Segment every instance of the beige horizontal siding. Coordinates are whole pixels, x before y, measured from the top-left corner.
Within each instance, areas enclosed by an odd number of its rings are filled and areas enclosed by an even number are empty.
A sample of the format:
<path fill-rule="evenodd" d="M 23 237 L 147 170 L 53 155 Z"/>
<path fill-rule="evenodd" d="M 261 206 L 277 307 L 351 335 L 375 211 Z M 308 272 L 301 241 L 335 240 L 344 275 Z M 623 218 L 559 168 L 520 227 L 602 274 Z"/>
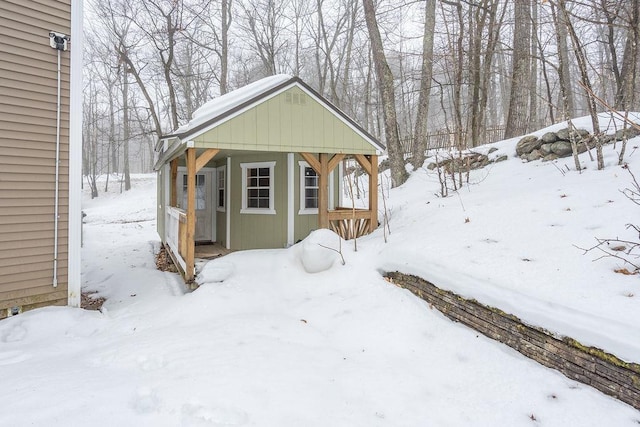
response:
<path fill-rule="evenodd" d="M 69 152 L 68 142 L 69 130 L 69 94 L 70 52 L 60 52 L 61 84 L 59 189 L 58 260 L 58 287 L 53 288 L 54 208 L 56 157 L 57 72 L 58 52 L 49 46 L 49 30 L 70 34 L 70 0 L 0 0 L 0 26 L 3 30 L 3 41 L 0 45 L 0 187 L 0 318 L 7 308 L 18 306 L 28 309 L 51 304 L 65 304 L 67 299 L 68 172 Z"/>
<path fill-rule="evenodd" d="M 21 252 L 30 254 L 29 257 L 39 252 L 45 252 L 39 248 L 47 249 L 50 255 L 49 259 L 53 259 L 52 252 L 53 247 L 52 243 L 53 239 L 49 239 L 49 241 L 44 243 L 49 243 L 48 247 L 43 245 L 43 240 L 24 240 L 12 242 L 0 242 L 0 252 L 9 251 L 23 251 Z M 22 258 L 23 264 L 29 267 L 29 269 L 35 270 L 39 269 L 36 264 L 32 265 L 30 263 L 26 263 L 24 257 L 13 256 L 12 252 L 7 252 L 8 254 L 7 259 L 9 260 L 17 258 Z M 66 259 L 67 251 L 59 251 L 59 259 Z M 52 269 L 50 265 L 43 266 L 48 270 Z M 66 238 L 62 238 L 61 242 L 66 243 Z M 0 272 L 0 278 L 4 273 L 5 272 Z M 38 255 L 33 256 L 46 255 L 41 253 Z M 12 262 L 8 261 L 8 264 L 13 264 Z M 52 271 L 49 272 L 51 276 Z M 22 279 L 21 277 L 17 279 Z"/>
<path fill-rule="evenodd" d="M 46 305 L 66 305 L 67 286 L 63 284 L 55 288 L 50 283 L 44 285 L 36 286 L 32 288 L 17 290 L 19 291 L 0 292 L 0 309 L 9 308 L 15 306 L 25 307 L 31 309 Z"/>

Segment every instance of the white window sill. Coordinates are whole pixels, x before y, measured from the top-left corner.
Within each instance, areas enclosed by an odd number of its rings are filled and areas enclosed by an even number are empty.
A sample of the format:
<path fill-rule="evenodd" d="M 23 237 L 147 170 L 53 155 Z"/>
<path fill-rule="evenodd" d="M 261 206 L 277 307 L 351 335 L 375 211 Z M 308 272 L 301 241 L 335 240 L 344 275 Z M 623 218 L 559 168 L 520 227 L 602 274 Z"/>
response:
<path fill-rule="evenodd" d="M 215 209 L 217 210 L 215 211 L 220 212 L 226 212 L 226 209 L 224 208 L 219 207 Z"/>
<path fill-rule="evenodd" d="M 298 215 L 317 215 L 318 213 L 318 209 L 302 209 L 298 211 Z"/>
<path fill-rule="evenodd" d="M 272 215 L 276 215 L 276 211 L 274 209 L 256 208 L 244 208 L 246 209 L 241 209 L 240 213 L 243 214 L 257 214 Z"/>

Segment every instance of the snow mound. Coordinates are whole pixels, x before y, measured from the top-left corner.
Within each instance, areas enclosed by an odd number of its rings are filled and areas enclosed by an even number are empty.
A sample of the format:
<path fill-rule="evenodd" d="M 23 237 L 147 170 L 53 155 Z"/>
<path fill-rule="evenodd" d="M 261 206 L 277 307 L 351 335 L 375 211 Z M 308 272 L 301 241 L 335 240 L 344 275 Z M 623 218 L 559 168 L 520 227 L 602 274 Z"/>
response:
<path fill-rule="evenodd" d="M 223 259 L 215 259 L 205 264 L 202 270 L 198 275 L 197 280 L 198 284 L 223 282 L 231 277 L 235 271 L 235 266 L 234 264 Z"/>
<path fill-rule="evenodd" d="M 305 239 L 300 243 L 301 248 L 300 255 L 300 260 L 306 273 L 318 273 L 330 269 L 340 257 L 338 251 L 340 250 L 341 238 L 337 234 L 330 230 L 324 229 L 320 229 L 314 231 Z"/>

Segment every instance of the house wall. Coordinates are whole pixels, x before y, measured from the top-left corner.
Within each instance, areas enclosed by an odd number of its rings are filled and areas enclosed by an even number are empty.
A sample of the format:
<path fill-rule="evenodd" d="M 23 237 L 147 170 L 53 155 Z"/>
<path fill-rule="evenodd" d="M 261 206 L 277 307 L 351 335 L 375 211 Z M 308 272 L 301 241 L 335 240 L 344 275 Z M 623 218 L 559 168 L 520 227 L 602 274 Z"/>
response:
<path fill-rule="evenodd" d="M 375 154 L 377 150 L 353 129 L 322 104 L 298 87 L 293 87 L 253 107 L 200 135 L 192 138 L 197 148 L 211 148 L 284 152 L 339 153 L 346 152 L 353 154 Z"/>
<path fill-rule="evenodd" d="M 55 156 L 56 148 L 56 119 L 57 51 L 49 46 L 49 30 L 67 34 L 71 33 L 71 0 L 2 0 L 0 4 L 0 26 L 3 38 L 0 44 L 0 176 L 0 317 L 7 316 L 7 309 L 18 307 L 24 310 L 50 304 L 63 305 L 67 303 L 68 214 L 69 194 L 69 153 L 70 51 L 61 53 L 62 103 L 61 107 L 60 160 L 58 270 L 58 286 L 53 286 Z"/>
<path fill-rule="evenodd" d="M 242 249 L 276 248 L 285 247 L 287 243 L 288 205 L 287 188 L 287 153 L 245 153 L 230 157 L 230 168 L 227 157 L 216 158 L 208 163 L 205 167 L 213 169 L 227 165 L 227 189 L 230 200 L 226 208 L 230 214 L 231 234 L 231 249 L 237 250 Z M 242 205 L 242 174 L 241 163 L 265 162 L 276 161 L 274 172 L 275 176 L 275 199 L 276 215 L 254 214 L 240 213 Z M 310 232 L 318 228 L 318 214 L 299 214 L 300 208 L 300 170 L 298 162 L 304 159 L 298 154 L 294 155 L 294 243 L 307 237 Z M 216 241 L 226 247 L 227 243 L 227 211 L 216 211 Z M 337 167 L 333 174 L 333 196 L 334 205 L 338 206 L 340 198 L 339 183 L 340 175 Z M 159 177 L 159 183 L 167 183 L 165 179 Z M 162 228 L 159 224 L 158 229 L 160 235 Z M 158 197 L 162 197 L 160 190 Z M 214 187 L 214 200 L 216 191 Z M 159 216 L 161 211 L 159 207 Z"/>
<path fill-rule="evenodd" d="M 235 250 L 242 249 L 283 248 L 287 243 L 287 153 L 255 153 L 231 157 L 231 171 L 226 171 L 231 178 L 230 198 L 231 220 L 231 248 Z M 256 214 L 240 213 L 242 206 L 242 182 L 244 178 L 242 174 L 241 163 L 262 162 L 268 162 L 275 161 L 274 176 L 274 199 L 275 215 L 265 214 Z"/>

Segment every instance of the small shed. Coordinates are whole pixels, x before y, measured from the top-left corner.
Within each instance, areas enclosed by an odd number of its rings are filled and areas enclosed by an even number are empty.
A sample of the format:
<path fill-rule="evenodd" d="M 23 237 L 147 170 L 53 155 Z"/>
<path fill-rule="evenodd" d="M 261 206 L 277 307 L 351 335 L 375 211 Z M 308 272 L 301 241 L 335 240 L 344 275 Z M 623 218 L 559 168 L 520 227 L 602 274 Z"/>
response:
<path fill-rule="evenodd" d="M 197 110 L 189 123 L 162 137 L 156 147 L 160 154 L 155 167 L 158 174 L 158 232 L 164 245 L 182 271 L 187 282 L 192 281 L 195 274 L 195 245 L 202 242 L 215 242 L 230 250 L 288 247 L 318 228 L 331 228 L 347 239 L 368 233 L 378 227 L 378 156 L 386 148 L 352 119 L 297 77 L 277 75 L 260 80 L 212 100 Z M 342 187 L 342 162 L 347 156 L 355 159 L 369 176 L 369 209 L 342 208 L 339 204 Z"/>

